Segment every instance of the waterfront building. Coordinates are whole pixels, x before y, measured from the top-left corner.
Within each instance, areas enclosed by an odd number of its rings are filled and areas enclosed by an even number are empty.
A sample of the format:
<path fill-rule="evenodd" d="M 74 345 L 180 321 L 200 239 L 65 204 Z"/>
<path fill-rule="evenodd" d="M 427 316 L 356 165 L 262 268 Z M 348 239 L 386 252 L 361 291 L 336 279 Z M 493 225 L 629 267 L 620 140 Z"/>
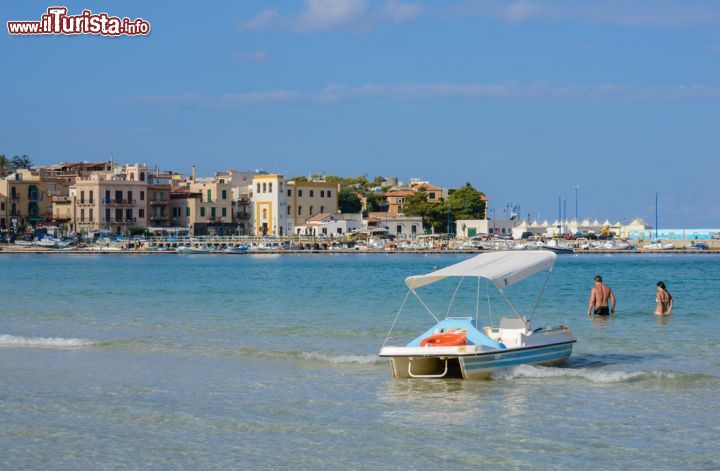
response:
<path fill-rule="evenodd" d="M 300 235 L 328 236 L 333 237 L 344 237 L 344 235 L 356 232 L 364 228 L 362 214 L 360 213 L 323 213 L 310 217 L 303 225 L 295 226 L 295 234 Z"/>
<path fill-rule="evenodd" d="M 36 169 L 19 169 L 0 181 L 0 193 L 5 195 L 6 203 L 7 223 L 9 227 L 31 226 L 35 227 L 40 224 L 51 221 L 53 213 L 53 197 L 67 194 L 68 184 L 71 178 Z"/>
<path fill-rule="evenodd" d="M 81 177 L 77 177 L 69 189 L 68 198 L 70 206 L 68 225 L 76 232 L 85 233 L 98 231 L 102 229 L 121 234 L 128 234 L 132 228 L 146 228 L 148 224 L 147 206 L 147 164 L 133 164 L 122 167 L 115 167 L 110 171 L 97 172 Z M 67 201 L 63 198 L 56 198 L 55 203 L 54 214 L 67 216 Z"/>
<path fill-rule="evenodd" d="M 475 220 L 457 220 L 455 224 L 456 238 L 470 238 L 481 235 L 512 235 L 517 221 L 512 220 L 490 219 L 479 219 Z"/>
<path fill-rule="evenodd" d="M 449 197 L 449 190 L 437 186 L 430 183 L 431 182 L 417 179 L 412 179 L 409 185 L 412 190 L 417 191 L 424 191 L 427 195 L 427 201 L 430 203 L 441 203 Z"/>
<path fill-rule="evenodd" d="M 338 196 L 340 185 L 336 183 L 330 183 L 320 180 L 311 181 L 285 180 L 283 175 L 277 174 L 258 174 L 253 177 L 251 198 L 255 235 L 275 235 L 282 236 L 294 233 L 294 227 L 304 225 L 309 218 L 324 213 L 336 213 L 338 209 Z"/>
<path fill-rule="evenodd" d="M 379 228 L 383 228 L 387 229 L 388 233 L 394 236 L 406 238 L 413 238 L 424 233 L 423 224 L 421 216 L 406 216 L 402 215 L 392 216 L 383 212 L 370 212 L 365 222 L 368 229 Z"/>
<path fill-rule="evenodd" d="M 387 206 L 387 210 L 388 216 L 394 217 L 403 213 L 403 209 L 405 202 L 405 198 L 415 194 L 415 191 L 411 189 L 401 189 L 399 190 L 393 190 L 389 191 L 384 194 Z"/>

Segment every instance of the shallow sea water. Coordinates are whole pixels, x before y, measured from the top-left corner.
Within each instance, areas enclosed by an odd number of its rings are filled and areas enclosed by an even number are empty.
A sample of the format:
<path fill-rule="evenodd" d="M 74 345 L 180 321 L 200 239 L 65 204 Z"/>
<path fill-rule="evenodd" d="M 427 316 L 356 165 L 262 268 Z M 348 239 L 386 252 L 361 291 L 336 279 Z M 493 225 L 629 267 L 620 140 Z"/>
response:
<path fill-rule="evenodd" d="M 0 255 L 0 469 L 201 469 L 432 468 L 565 469 L 718 469 L 720 428 L 720 323 L 714 301 L 720 290 L 720 257 L 712 255 L 589 255 L 560 257 L 533 319 L 533 326 L 569 324 L 578 340 L 569 364 L 556 368 L 524 366 L 502 371 L 489 381 L 433 380 L 392 380 L 388 363 L 376 356 L 405 294 L 403 278 L 468 258 L 462 255 L 351 255 L 140 256 L 96 255 L 78 256 Z M 509 314 L 510 309 L 487 285 L 465 280 L 449 315 L 475 316 L 478 289 L 480 321 Z M 618 296 L 618 313 L 608 320 L 584 316 L 592 277 L 600 273 Z M 403 345 L 434 322 L 418 303 L 410 299 L 389 343 Z M 544 280 L 541 274 L 508 290 L 508 296 L 523 313 L 530 312 Z M 438 317 L 444 316 L 456 284 L 448 281 L 425 288 L 421 293 Z M 653 316 L 656 281 L 665 280 L 677 306 L 668 320 Z"/>

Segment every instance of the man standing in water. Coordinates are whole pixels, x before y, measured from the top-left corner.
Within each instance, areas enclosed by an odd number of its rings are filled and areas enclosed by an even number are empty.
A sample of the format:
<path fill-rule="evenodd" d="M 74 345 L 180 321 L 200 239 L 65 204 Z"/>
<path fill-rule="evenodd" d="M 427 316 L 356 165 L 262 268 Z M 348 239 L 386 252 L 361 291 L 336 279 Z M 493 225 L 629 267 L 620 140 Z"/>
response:
<path fill-rule="evenodd" d="M 590 316 L 593 309 L 595 315 L 608 315 L 615 312 L 615 306 L 616 302 L 614 294 L 611 288 L 602 283 L 602 277 L 598 275 L 594 279 L 595 285 L 591 290 L 589 302 L 588 304 L 587 315 Z M 612 303 L 611 310 L 608 305 L 608 300 Z"/>

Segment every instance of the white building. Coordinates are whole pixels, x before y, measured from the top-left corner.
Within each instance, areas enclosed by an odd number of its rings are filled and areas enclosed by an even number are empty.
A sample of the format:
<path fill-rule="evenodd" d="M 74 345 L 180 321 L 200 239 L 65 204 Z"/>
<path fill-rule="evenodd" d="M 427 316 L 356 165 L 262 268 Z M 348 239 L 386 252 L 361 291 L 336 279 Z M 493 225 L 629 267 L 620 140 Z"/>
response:
<path fill-rule="evenodd" d="M 344 237 L 345 234 L 356 232 L 364 228 L 363 221 L 361 213 L 322 213 L 315 216 L 309 217 L 304 225 L 294 226 L 295 234 L 302 235 L 307 235 L 337 237 Z"/>
<path fill-rule="evenodd" d="M 456 238 L 471 238 L 480 235 L 485 235 L 490 234 L 495 235 L 512 234 L 516 221 L 510 220 L 486 219 L 479 219 L 475 220 L 456 220 Z"/>
<path fill-rule="evenodd" d="M 378 227 L 385 227 L 391 235 L 402 238 L 413 238 L 423 233 L 422 216 L 406 216 L 400 215 L 394 216 L 390 216 L 385 213 L 370 213 L 369 216 L 376 219 Z"/>

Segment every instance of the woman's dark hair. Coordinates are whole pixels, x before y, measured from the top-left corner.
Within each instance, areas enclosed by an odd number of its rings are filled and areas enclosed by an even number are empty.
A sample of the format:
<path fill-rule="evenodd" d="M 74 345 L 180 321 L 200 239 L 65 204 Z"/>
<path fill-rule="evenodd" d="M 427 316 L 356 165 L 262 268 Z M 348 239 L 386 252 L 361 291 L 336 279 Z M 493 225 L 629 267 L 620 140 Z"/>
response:
<path fill-rule="evenodd" d="M 657 286 L 663 289 L 667 294 L 670 300 L 672 297 L 668 290 L 667 289 L 665 284 L 663 281 L 659 281 L 657 284 Z"/>

